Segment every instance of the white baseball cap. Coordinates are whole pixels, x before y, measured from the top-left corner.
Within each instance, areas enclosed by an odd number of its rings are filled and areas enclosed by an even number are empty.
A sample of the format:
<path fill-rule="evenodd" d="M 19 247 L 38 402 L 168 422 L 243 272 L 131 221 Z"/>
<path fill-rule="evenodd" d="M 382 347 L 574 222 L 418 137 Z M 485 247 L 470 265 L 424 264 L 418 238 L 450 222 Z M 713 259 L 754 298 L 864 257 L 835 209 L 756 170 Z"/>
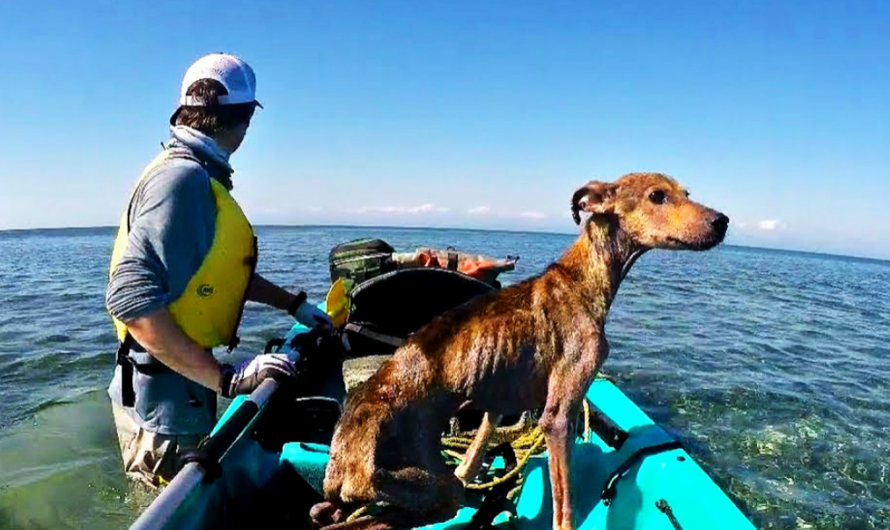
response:
<path fill-rule="evenodd" d="M 226 90 L 228 94 L 219 96 L 216 103 L 220 105 L 228 105 L 252 103 L 261 108 L 263 106 L 255 98 L 256 80 L 253 69 L 244 61 L 232 55 L 223 53 L 213 53 L 200 58 L 188 68 L 184 76 L 181 88 L 178 108 L 169 121 L 174 124 L 177 116 L 183 106 L 205 106 L 214 104 L 202 99 L 187 95 L 189 88 L 196 82 L 203 79 L 212 79 L 218 81 Z"/>

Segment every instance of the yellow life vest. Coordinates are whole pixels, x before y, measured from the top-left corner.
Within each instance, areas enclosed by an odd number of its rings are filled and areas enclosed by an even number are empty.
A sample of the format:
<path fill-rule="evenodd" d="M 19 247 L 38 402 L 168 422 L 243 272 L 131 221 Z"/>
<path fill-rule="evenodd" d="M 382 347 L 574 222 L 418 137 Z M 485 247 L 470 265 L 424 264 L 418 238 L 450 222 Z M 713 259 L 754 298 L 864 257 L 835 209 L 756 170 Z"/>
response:
<path fill-rule="evenodd" d="M 237 344 L 236 332 L 240 321 L 250 280 L 254 272 L 257 258 L 256 238 L 252 227 L 238 204 L 222 184 L 212 177 L 209 180 L 216 211 L 215 230 L 211 246 L 199 268 L 190 280 L 181 296 L 169 305 L 168 309 L 183 332 L 202 347 L 210 348 L 226 345 L 231 349 Z M 122 216 L 111 259 L 109 277 L 113 274 L 126 248 L 129 232 L 129 206 Z M 138 180 L 133 195 L 138 188 L 140 183 L 161 164 L 175 155 L 166 149 L 148 165 Z M 128 332 L 126 324 L 112 316 L 119 341 L 124 344 Z"/>

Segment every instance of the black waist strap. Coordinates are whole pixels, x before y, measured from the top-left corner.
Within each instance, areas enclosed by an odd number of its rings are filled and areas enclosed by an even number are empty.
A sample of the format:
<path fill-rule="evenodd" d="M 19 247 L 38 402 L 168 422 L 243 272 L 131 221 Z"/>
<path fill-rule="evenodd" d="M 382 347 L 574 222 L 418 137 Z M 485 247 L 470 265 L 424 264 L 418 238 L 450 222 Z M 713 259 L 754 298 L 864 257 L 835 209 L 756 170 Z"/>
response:
<path fill-rule="evenodd" d="M 135 404 L 135 391 L 133 383 L 134 370 L 138 370 L 140 373 L 152 375 L 172 371 L 169 367 L 160 362 L 154 363 L 138 363 L 129 355 L 134 342 L 129 332 L 126 333 L 124 341 L 120 343 L 116 356 L 116 364 L 121 366 L 121 395 L 122 405 L 126 407 L 133 407 Z"/>

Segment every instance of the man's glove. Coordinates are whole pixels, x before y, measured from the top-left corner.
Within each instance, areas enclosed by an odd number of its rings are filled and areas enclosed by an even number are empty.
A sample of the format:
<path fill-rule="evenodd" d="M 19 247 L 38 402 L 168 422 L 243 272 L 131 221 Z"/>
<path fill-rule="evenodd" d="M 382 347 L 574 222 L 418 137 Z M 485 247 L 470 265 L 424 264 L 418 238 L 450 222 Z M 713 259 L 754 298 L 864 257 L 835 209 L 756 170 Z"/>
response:
<path fill-rule="evenodd" d="M 248 361 L 243 362 L 237 367 L 227 364 L 222 364 L 221 385 L 220 383 L 222 397 L 231 398 L 241 394 L 249 394 L 258 387 L 263 380 L 270 378 L 280 382 L 295 381 L 296 373 L 294 366 L 285 354 L 261 354 Z"/>
<path fill-rule="evenodd" d="M 309 303 L 305 292 L 300 292 L 295 299 L 288 310 L 288 313 L 292 315 L 300 324 L 310 329 L 321 326 L 331 329 L 333 326 L 331 319 L 325 312 L 319 309 L 316 305 Z"/>

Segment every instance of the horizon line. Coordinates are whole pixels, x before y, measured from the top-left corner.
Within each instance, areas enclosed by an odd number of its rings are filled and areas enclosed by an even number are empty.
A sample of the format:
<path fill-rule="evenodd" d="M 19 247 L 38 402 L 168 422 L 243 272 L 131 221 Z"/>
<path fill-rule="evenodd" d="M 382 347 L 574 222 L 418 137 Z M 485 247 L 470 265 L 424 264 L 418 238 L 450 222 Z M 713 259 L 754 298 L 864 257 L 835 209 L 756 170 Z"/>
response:
<path fill-rule="evenodd" d="M 576 234 L 569 232 L 558 232 L 546 229 L 542 230 L 524 229 L 520 230 L 487 228 L 476 228 L 445 226 L 438 227 L 430 226 L 363 225 L 337 224 L 276 224 L 260 224 L 252 225 L 256 228 L 330 228 L 404 230 L 440 230 L 482 232 L 500 232 L 520 234 L 571 236 Z M 726 243 L 722 246 L 744 249 L 803 254 L 836 258 L 851 259 L 882 263 L 890 263 L 890 258 L 849 254 L 784 247 L 769 247 L 736 243 Z M 25 232 L 104 229 L 115 230 L 118 226 L 108 225 L 94 225 L 88 226 L 13 228 L 0 228 L 0 235 L 11 232 Z"/>

